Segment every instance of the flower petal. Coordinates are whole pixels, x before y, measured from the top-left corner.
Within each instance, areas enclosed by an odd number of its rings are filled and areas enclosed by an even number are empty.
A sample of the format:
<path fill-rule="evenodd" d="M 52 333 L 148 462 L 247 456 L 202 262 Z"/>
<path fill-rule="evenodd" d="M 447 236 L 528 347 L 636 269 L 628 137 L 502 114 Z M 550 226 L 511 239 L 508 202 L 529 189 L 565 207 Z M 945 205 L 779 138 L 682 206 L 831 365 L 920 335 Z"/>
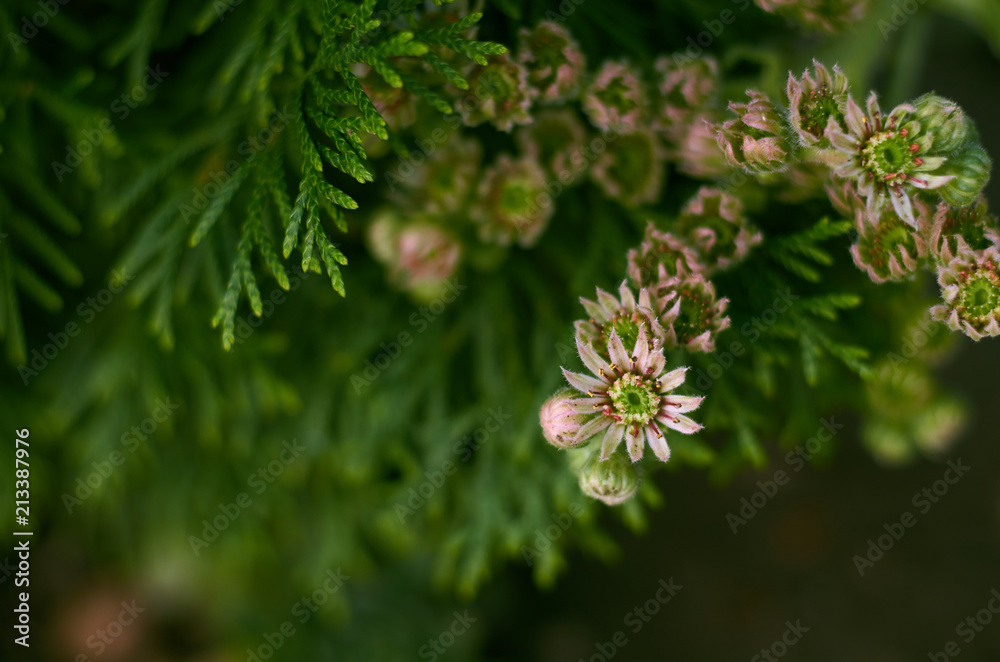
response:
<path fill-rule="evenodd" d="M 611 362 L 623 370 L 626 370 L 630 363 L 628 356 L 622 342 L 617 333 L 613 328 L 608 341 L 609 356 L 610 355 Z"/>
<path fill-rule="evenodd" d="M 631 358 L 635 359 L 635 369 L 641 373 L 645 371 L 648 363 L 649 345 L 648 337 L 644 325 L 640 325 L 638 337 Z"/>
<path fill-rule="evenodd" d="M 629 456 L 633 463 L 641 460 L 644 448 L 645 436 L 642 429 L 637 426 L 627 426 L 625 432 L 625 437 Z"/>
<path fill-rule="evenodd" d="M 658 459 L 664 462 L 668 461 L 670 457 L 670 449 L 666 441 L 666 437 L 662 433 L 657 431 L 652 425 L 648 425 L 645 429 L 646 433 L 646 439 L 649 446 Z"/>
<path fill-rule="evenodd" d="M 672 417 L 657 417 L 657 419 L 670 428 L 685 434 L 691 434 L 697 432 L 704 427 L 683 414 L 679 414 Z"/>
<path fill-rule="evenodd" d="M 573 412 L 581 414 L 591 414 L 595 412 L 595 406 L 611 403 L 608 398 L 600 397 L 594 398 L 574 398 L 567 401 L 567 407 Z"/>
<path fill-rule="evenodd" d="M 599 375 L 601 370 L 604 366 L 604 361 L 593 349 L 589 344 L 585 344 L 578 336 L 577 341 L 577 349 L 581 359 L 587 368 L 594 375 Z"/>
<path fill-rule="evenodd" d="M 689 412 L 698 409 L 704 399 L 704 396 L 691 396 L 669 395 L 664 398 L 664 405 L 673 408 L 675 413 L 680 413 Z"/>
<path fill-rule="evenodd" d="M 596 378 L 569 371 L 563 368 L 562 371 L 565 378 L 572 386 L 583 393 L 594 392 L 605 392 L 608 386 L 606 383 Z"/>
<path fill-rule="evenodd" d="M 601 446 L 601 460 L 607 460 L 621 442 L 625 430 L 625 426 L 613 422 L 608 429 L 603 439 Z"/>
<path fill-rule="evenodd" d="M 579 442 L 583 442 L 606 428 L 613 423 L 613 419 L 602 414 L 596 416 L 581 427 L 576 434 L 574 439 Z"/>
<path fill-rule="evenodd" d="M 690 368 L 682 367 L 673 370 L 660 378 L 661 387 L 660 390 L 661 393 L 666 393 L 676 388 L 684 383 L 686 371 Z"/>

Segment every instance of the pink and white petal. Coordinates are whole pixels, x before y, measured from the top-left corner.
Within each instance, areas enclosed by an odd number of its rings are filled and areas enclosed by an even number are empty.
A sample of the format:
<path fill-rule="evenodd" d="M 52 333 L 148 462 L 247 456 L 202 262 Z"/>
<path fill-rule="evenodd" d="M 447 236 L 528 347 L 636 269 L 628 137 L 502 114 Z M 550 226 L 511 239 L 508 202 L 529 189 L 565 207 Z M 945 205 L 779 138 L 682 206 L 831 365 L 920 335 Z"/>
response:
<path fill-rule="evenodd" d="M 643 430 L 634 425 L 632 426 L 627 426 L 625 432 L 625 438 L 630 459 L 634 462 L 641 460 L 643 453 L 645 440 Z"/>
<path fill-rule="evenodd" d="M 619 310 L 620 306 L 619 302 L 610 294 L 598 288 L 597 291 L 597 295 L 598 301 L 604 311 L 607 320 L 609 319 Z"/>
<path fill-rule="evenodd" d="M 620 286 L 619 290 L 622 308 L 629 311 L 634 311 L 636 307 L 636 302 L 633 294 L 631 290 L 628 286 L 627 281 L 623 281 Z"/>
<path fill-rule="evenodd" d="M 591 414 L 595 412 L 595 407 L 599 407 L 605 404 L 610 404 L 610 398 L 595 397 L 593 398 L 578 398 L 570 399 L 567 404 L 568 408 L 575 413 L 586 414 Z"/>
<path fill-rule="evenodd" d="M 664 462 L 668 461 L 670 457 L 670 449 L 666 441 L 666 437 L 661 432 L 659 433 L 650 425 L 645 428 L 646 438 L 648 445 L 658 459 Z"/>
<path fill-rule="evenodd" d="M 893 188 L 891 196 L 893 207 L 899 217 L 909 225 L 916 229 L 917 224 L 913 214 L 912 205 L 909 196 L 897 188 Z"/>
<path fill-rule="evenodd" d="M 673 370 L 659 378 L 661 387 L 660 389 L 660 393 L 666 393 L 676 388 L 684 383 L 686 371 L 690 368 L 682 367 Z"/>
<path fill-rule="evenodd" d="M 657 420 L 661 422 L 668 427 L 684 434 L 692 434 L 701 430 L 703 426 L 684 415 L 680 414 L 672 417 L 657 417 Z"/>
<path fill-rule="evenodd" d="M 611 361 L 622 370 L 626 370 L 630 363 L 628 356 L 622 342 L 617 333 L 613 328 L 611 334 L 608 340 L 608 348 Z"/>
<path fill-rule="evenodd" d="M 593 349 L 589 344 L 583 343 L 581 339 L 577 337 L 577 347 L 578 353 L 588 370 L 595 375 L 599 375 L 602 368 L 605 368 L 605 362 Z"/>
<path fill-rule="evenodd" d="M 601 446 L 601 460 L 607 460 L 621 442 L 625 431 L 625 426 L 613 422 L 608 429 L 603 439 Z"/>
<path fill-rule="evenodd" d="M 664 398 L 665 405 L 673 408 L 676 413 L 681 413 L 693 411 L 699 408 L 704 399 L 704 396 L 691 396 L 669 395 Z"/>
<path fill-rule="evenodd" d="M 577 442 L 582 442 L 592 437 L 598 433 L 604 430 L 613 423 L 613 419 L 604 415 L 598 415 L 589 421 L 580 428 L 574 438 Z"/>
<path fill-rule="evenodd" d="M 674 298 L 674 303 L 670 309 L 663 313 L 660 320 L 664 325 L 672 325 L 673 321 L 679 316 L 681 300 L 675 291 L 670 293 L 670 298 Z"/>
<path fill-rule="evenodd" d="M 603 323 L 606 319 L 604 316 L 603 309 L 596 303 L 582 297 L 581 296 L 580 301 L 590 318 L 599 321 Z"/>
<path fill-rule="evenodd" d="M 649 340 L 644 325 L 640 325 L 637 339 L 631 358 L 635 360 L 635 369 L 642 373 L 645 369 L 648 362 L 649 347 Z"/>
<path fill-rule="evenodd" d="M 642 374 L 657 376 L 661 374 L 665 368 L 666 360 L 662 346 L 656 345 L 653 350 L 649 353 L 646 367 Z M 672 335 L 673 330 L 669 331 Z"/>
<path fill-rule="evenodd" d="M 864 113 L 852 97 L 848 97 L 847 106 L 845 116 L 851 135 L 856 138 L 867 137 L 868 129 Z"/>
<path fill-rule="evenodd" d="M 715 345 L 711 331 L 706 331 L 701 334 L 691 339 L 685 344 L 685 348 L 691 351 L 698 351 L 706 353 L 712 353 L 715 349 Z"/>
<path fill-rule="evenodd" d="M 945 185 L 954 178 L 954 175 L 921 175 L 907 177 L 907 183 L 917 188 L 924 189 L 935 189 Z"/>
<path fill-rule="evenodd" d="M 571 386 L 584 393 L 595 392 L 606 392 L 609 384 L 599 379 L 562 369 L 564 376 Z"/>

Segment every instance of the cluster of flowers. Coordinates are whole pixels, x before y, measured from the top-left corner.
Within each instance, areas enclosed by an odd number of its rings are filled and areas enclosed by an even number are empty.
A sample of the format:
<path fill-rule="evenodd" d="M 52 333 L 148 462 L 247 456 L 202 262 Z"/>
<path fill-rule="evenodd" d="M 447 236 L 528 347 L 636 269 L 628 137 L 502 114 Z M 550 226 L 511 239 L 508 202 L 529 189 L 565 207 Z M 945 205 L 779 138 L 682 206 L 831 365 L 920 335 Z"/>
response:
<path fill-rule="evenodd" d="M 787 87 L 788 113 L 780 113 L 765 93 L 749 90 L 750 103 L 729 105 L 738 117 L 713 126 L 719 145 L 732 165 L 739 165 L 765 182 L 797 169 L 819 172 L 832 206 L 855 221 L 858 237 L 851 250 L 855 263 L 877 283 L 911 279 L 921 267 L 935 269 L 945 302 L 931 309 L 932 316 L 975 339 L 1000 333 L 1000 249 L 996 218 L 989 213 L 981 192 L 990 176 L 991 161 L 978 142 L 973 124 L 957 104 L 932 93 L 883 113 L 874 92 L 869 94 L 864 110 L 850 95 L 847 78 L 836 65 L 831 71 L 818 62 L 800 78 L 790 75 Z"/>
<path fill-rule="evenodd" d="M 588 73 L 583 53 L 563 24 L 544 20 L 532 30 L 523 29 L 515 53 L 490 56 L 486 65 L 472 63 L 460 72 L 468 82 L 468 90 L 451 89 L 456 115 L 420 143 L 419 167 L 398 168 L 386 175 L 396 195 L 391 209 L 406 209 L 406 218 L 392 210 L 380 210 L 367 229 L 372 253 L 388 267 L 390 277 L 398 286 L 416 293 L 433 293 L 462 263 L 489 264 L 496 260 L 495 246 L 534 246 L 555 211 L 555 199 L 565 190 L 589 179 L 609 198 L 630 209 L 658 202 L 666 179 L 666 163 L 673 160 L 686 175 L 715 178 L 733 170 L 716 147 L 708 122 L 722 119 L 712 110 L 719 71 L 715 60 L 665 56 L 656 61 L 657 84 L 648 84 L 640 70 L 625 61 L 613 60 Z M 718 261 L 721 268 L 753 243 L 753 234 L 743 228 L 742 210 L 737 199 L 708 191 L 683 215 L 688 242 L 705 249 L 708 271 Z M 416 125 L 418 108 L 412 91 L 388 86 L 377 74 L 362 67 L 357 72 L 367 93 L 394 132 Z M 483 148 L 476 138 L 457 130 L 463 125 L 473 127 L 485 123 L 514 134 L 518 155 L 501 154 L 483 168 Z M 713 213 L 718 227 L 708 233 L 699 219 Z M 406 73 L 419 82 L 419 70 Z"/>
<path fill-rule="evenodd" d="M 649 223 L 643 243 L 628 252 L 628 280 L 620 285 L 618 298 L 598 288 L 596 301 L 580 299 L 589 318 L 575 322 L 577 351 L 592 376 L 562 370 L 572 389 L 562 389 L 548 399 L 540 410 L 540 422 L 546 441 L 561 449 L 576 449 L 602 438 L 577 467 L 581 491 L 612 506 L 624 502 L 636 493 L 640 480 L 637 466 L 646 443 L 659 461 L 668 461 L 671 452 L 664 433 L 668 428 L 689 435 L 702 427 L 683 414 L 698 408 L 703 398 L 672 393 L 684 383 L 685 366 L 666 371 L 666 352 L 679 349 L 689 352 L 714 352 L 716 336 L 731 323 L 725 312 L 729 301 L 718 297 L 709 276 L 737 265 L 761 239 L 761 234 L 747 222 L 740 200 L 717 189 L 704 187 L 688 202 L 666 232 Z M 625 438 L 626 453 L 615 452 Z"/>

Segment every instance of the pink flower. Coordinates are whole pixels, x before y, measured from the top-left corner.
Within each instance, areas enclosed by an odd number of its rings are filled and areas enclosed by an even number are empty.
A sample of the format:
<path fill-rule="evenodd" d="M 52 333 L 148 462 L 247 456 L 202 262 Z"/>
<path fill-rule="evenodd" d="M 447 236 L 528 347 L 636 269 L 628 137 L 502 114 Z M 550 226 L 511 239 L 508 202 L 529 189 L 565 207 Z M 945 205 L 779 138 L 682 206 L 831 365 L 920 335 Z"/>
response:
<path fill-rule="evenodd" d="M 646 99 L 641 80 L 637 71 L 624 61 L 608 61 L 603 64 L 583 97 L 583 107 L 592 124 L 603 131 L 613 130 L 619 133 L 630 133 L 638 128 Z"/>
<path fill-rule="evenodd" d="M 516 239 L 520 245 L 527 247 L 533 245 L 546 226 L 555 208 L 554 203 L 545 187 L 546 183 L 545 173 L 534 159 L 526 156 L 516 161 L 506 154 L 501 154 L 493 165 L 484 172 L 478 191 L 478 201 L 471 211 L 472 218 L 479 224 L 480 236 L 484 241 L 507 245 Z"/>
<path fill-rule="evenodd" d="M 576 439 L 576 434 L 588 417 L 574 409 L 575 393 L 572 389 L 565 388 L 556 392 L 542 405 L 539 415 L 544 437 L 551 444 L 560 448 L 571 448 L 585 440 Z"/>
<path fill-rule="evenodd" d="M 761 243 L 763 235 L 746 220 L 740 200 L 732 195 L 713 187 L 703 187 L 684 206 L 673 228 L 675 233 L 697 250 L 706 274 L 729 269 L 745 259 L 753 247 Z"/>
<path fill-rule="evenodd" d="M 858 233 L 857 241 L 851 247 L 851 253 L 857 267 L 867 273 L 873 282 L 879 283 L 912 279 L 920 263 L 926 256 L 926 244 L 921 237 L 926 235 L 929 223 L 930 209 L 918 200 L 915 204 L 918 212 L 919 233 L 899 218 L 891 208 L 885 208 L 876 213 L 865 207 L 858 208 L 855 214 L 855 223 Z"/>
<path fill-rule="evenodd" d="M 890 200 L 898 216 L 915 228 L 917 224 L 912 207 L 911 194 L 914 189 L 935 189 L 943 186 L 953 179 L 952 175 L 933 174 L 946 163 L 947 157 L 932 154 L 933 136 L 923 130 L 919 122 L 909 119 L 915 108 L 907 104 L 898 105 L 885 119 L 881 113 L 876 96 L 873 92 L 867 100 L 867 117 L 853 99 L 848 98 L 846 116 L 847 132 L 830 119 L 824 133 L 835 148 L 847 155 L 848 160 L 835 169 L 835 174 L 842 178 L 856 181 L 858 194 L 867 200 L 867 205 L 873 214 L 877 214 L 880 207 L 885 206 L 887 196 Z"/>
<path fill-rule="evenodd" d="M 473 63 L 462 72 L 468 84 L 468 92 L 454 104 L 466 125 L 475 126 L 487 121 L 503 131 L 510 132 L 515 125 L 531 124 L 532 118 L 529 111 L 538 92 L 528 84 L 528 73 L 526 68 L 506 54 L 488 56 L 486 66 Z"/>
<path fill-rule="evenodd" d="M 628 276 L 637 287 L 651 286 L 674 277 L 704 272 L 704 268 L 695 251 L 676 235 L 660 231 L 650 221 L 646 228 L 644 240 L 638 249 L 630 249 L 628 253 Z"/>
<path fill-rule="evenodd" d="M 624 206 L 630 208 L 657 202 L 665 179 L 664 152 L 658 135 L 647 129 L 639 129 L 632 133 L 617 136 L 597 158 L 590 171 L 591 177 L 608 197 L 619 201 Z"/>
<path fill-rule="evenodd" d="M 730 101 L 729 108 L 739 116 L 735 119 L 728 120 L 715 130 L 719 148 L 723 150 L 727 160 L 733 167 L 742 167 L 748 172 L 759 174 L 778 172 L 787 167 L 789 148 L 784 139 L 781 119 L 773 104 L 764 93 L 754 90 L 747 90 L 747 94 L 751 99 L 750 103 L 740 104 Z"/>
<path fill-rule="evenodd" d="M 638 302 L 627 283 L 623 281 L 619 288 L 620 300 L 597 287 L 597 302 L 581 298 L 581 302 L 590 317 L 588 321 L 580 320 L 575 323 L 576 337 L 594 348 L 600 354 L 608 356 L 608 344 L 611 332 L 616 331 L 624 344 L 632 347 L 638 338 L 640 328 L 645 330 L 647 337 L 662 344 L 666 337 L 665 330 L 658 321 L 651 292 L 647 288 L 639 289 Z"/>
<path fill-rule="evenodd" d="M 703 427 L 683 414 L 700 407 L 703 398 L 675 395 L 670 393 L 684 382 L 686 367 L 665 372 L 666 362 L 662 349 L 648 338 L 643 328 L 631 352 L 627 352 L 616 332 L 612 331 L 608 344 L 611 362 L 607 363 L 588 345 L 577 339 L 577 348 L 583 362 L 593 376 L 562 370 L 569 384 L 588 397 L 577 399 L 572 406 L 578 412 L 591 414 L 590 419 L 577 431 L 577 439 L 584 440 L 604 431 L 601 446 L 601 460 L 607 460 L 624 439 L 632 462 L 641 460 L 646 442 L 660 461 L 667 461 L 671 453 L 662 428 L 672 429 L 685 434 L 697 432 Z"/>
<path fill-rule="evenodd" d="M 552 21 L 542 21 L 532 30 L 522 28 L 519 32 L 518 60 L 528 69 L 528 80 L 539 93 L 539 100 L 543 102 L 562 102 L 577 96 L 582 76 L 586 70 L 586 61 L 583 52 L 564 26 Z"/>
<path fill-rule="evenodd" d="M 931 308 L 930 312 L 933 319 L 945 322 L 949 328 L 962 332 L 977 341 L 985 336 L 1000 336 L 1000 250 L 994 245 L 981 251 L 966 250 L 959 254 L 949 263 L 938 270 L 938 280 L 944 302 Z"/>
<path fill-rule="evenodd" d="M 715 351 L 715 340 L 718 334 L 730 326 L 731 320 L 725 313 L 729 299 L 718 299 L 713 283 L 699 274 L 693 274 L 682 278 L 674 278 L 658 285 L 656 294 L 659 298 L 658 309 L 663 311 L 660 315 L 660 322 L 666 330 L 667 336 L 666 348 L 681 346 L 689 351 L 709 353 Z"/>

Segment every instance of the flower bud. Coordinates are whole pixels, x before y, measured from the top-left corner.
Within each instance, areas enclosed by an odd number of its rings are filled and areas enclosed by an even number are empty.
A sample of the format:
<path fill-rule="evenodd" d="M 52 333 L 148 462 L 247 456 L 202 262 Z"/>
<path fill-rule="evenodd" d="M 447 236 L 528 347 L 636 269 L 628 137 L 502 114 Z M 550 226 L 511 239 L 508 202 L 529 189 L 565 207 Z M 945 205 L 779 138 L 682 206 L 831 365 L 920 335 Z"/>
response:
<path fill-rule="evenodd" d="M 552 21 L 542 21 L 532 31 L 524 28 L 519 32 L 519 41 L 518 60 L 528 69 L 528 81 L 539 93 L 539 100 L 543 102 L 559 102 L 574 98 L 578 92 L 580 81 L 586 70 L 585 57 L 579 46 L 563 25 Z"/>
<path fill-rule="evenodd" d="M 924 95 L 912 103 L 915 109 L 914 117 L 919 121 L 922 128 L 932 136 L 933 140 L 932 147 L 935 152 L 948 152 L 956 150 L 963 146 L 969 136 L 969 122 L 961 108 L 953 102 L 930 92 Z"/>
<path fill-rule="evenodd" d="M 637 130 L 646 102 L 646 97 L 639 74 L 630 65 L 623 61 L 609 61 L 604 63 L 595 76 L 593 82 L 583 96 L 583 107 L 591 122 L 597 128 L 605 131 L 612 130 L 622 133 L 627 133 Z"/>
<path fill-rule="evenodd" d="M 484 66 L 474 63 L 462 72 L 469 86 L 467 91 L 456 90 L 455 95 L 462 97 L 454 104 L 466 125 L 474 127 L 488 120 L 501 131 L 510 132 L 515 124 L 531 124 L 532 118 L 529 111 L 538 92 L 528 84 L 528 72 L 524 66 L 512 60 L 508 54 L 487 56 L 488 63 Z"/>
<path fill-rule="evenodd" d="M 579 485 L 584 494 L 600 500 L 608 505 L 618 505 L 632 498 L 638 490 L 640 479 L 638 472 L 622 452 L 613 452 L 607 460 L 600 460 L 600 451 L 596 448 L 579 471 Z"/>
<path fill-rule="evenodd" d="M 660 76 L 658 87 L 659 99 L 659 108 L 655 122 L 658 129 L 663 131 L 670 140 L 677 142 L 681 140 L 697 114 L 707 107 L 718 85 L 718 63 L 714 58 L 708 57 L 692 59 L 683 54 L 677 54 L 673 56 L 662 56 L 655 62 L 655 67 Z"/>
<path fill-rule="evenodd" d="M 833 66 L 833 74 L 822 64 L 814 60 L 815 78 L 807 69 L 799 80 L 795 78 L 790 73 L 786 91 L 789 102 L 789 119 L 803 146 L 824 148 L 831 146 L 824 134 L 825 128 L 831 119 L 841 128 L 845 127 L 844 115 L 846 111 L 848 94 L 848 80 L 838 66 Z"/>
<path fill-rule="evenodd" d="M 944 202 L 940 203 L 934 215 L 928 237 L 928 245 L 929 253 L 942 263 L 948 263 L 962 251 L 970 249 L 976 251 L 985 249 L 991 245 L 1000 245 L 1000 237 L 997 233 L 997 218 L 988 213 L 986 198 L 981 194 L 975 203 L 967 207 L 953 207 Z"/>
<path fill-rule="evenodd" d="M 587 138 L 585 126 L 576 112 L 563 108 L 556 109 L 550 108 L 537 113 L 532 124 L 518 129 L 515 135 L 516 141 L 523 154 L 532 157 L 541 164 L 550 178 L 568 186 L 578 182 L 590 164 L 583 151 Z"/>
<path fill-rule="evenodd" d="M 665 349 L 681 346 L 689 351 L 710 353 L 715 350 L 715 340 L 718 334 L 730 326 L 731 320 L 725 313 L 729 302 L 726 298 L 718 299 L 713 283 L 700 274 L 693 274 L 681 279 L 673 279 L 658 286 L 656 294 L 659 298 L 659 302 L 654 304 L 657 310 L 665 309 L 659 319 L 666 332 Z"/>
<path fill-rule="evenodd" d="M 628 253 L 628 276 L 636 287 L 652 286 L 670 278 L 703 272 L 704 268 L 694 250 L 678 237 L 670 233 L 659 231 L 651 221 L 646 228 L 644 240 L 638 249 L 631 249 Z"/>
<path fill-rule="evenodd" d="M 989 179 L 991 170 L 991 161 L 986 151 L 977 144 L 948 157 L 941 170 L 943 174 L 953 176 L 938 191 L 944 201 L 953 206 L 962 207 L 972 204 L 977 198 Z"/>
<path fill-rule="evenodd" d="M 926 234 L 930 221 L 930 209 L 918 199 L 913 204 L 919 231 L 916 231 L 896 214 L 893 208 L 872 209 L 864 206 L 856 211 L 855 224 L 858 234 L 857 242 L 851 246 L 851 253 L 857 268 L 867 272 L 872 281 L 878 284 L 888 281 L 912 280 L 922 259 L 926 256 L 926 244 L 919 238 Z"/>
<path fill-rule="evenodd" d="M 717 188 L 703 187 L 684 206 L 673 227 L 674 233 L 684 239 L 688 244 L 696 249 L 707 274 L 728 269 L 743 261 L 751 249 L 762 242 L 762 234 L 747 221 L 741 201 L 736 197 Z"/>
<path fill-rule="evenodd" d="M 728 162 L 733 166 L 742 167 L 749 172 L 761 174 L 781 171 L 787 167 L 789 149 L 782 133 L 782 125 L 778 112 L 765 93 L 748 89 L 747 94 L 751 99 L 750 103 L 740 104 L 731 101 L 728 107 L 740 117 L 728 120 L 717 128 L 716 136 L 718 144 L 725 154 Z"/>
<path fill-rule="evenodd" d="M 642 129 L 629 134 L 618 136 L 596 159 L 591 169 L 591 177 L 608 197 L 619 201 L 626 207 L 632 208 L 644 204 L 655 203 L 659 198 L 665 176 L 664 153 L 659 136 L 648 130 Z"/>
<path fill-rule="evenodd" d="M 515 238 L 521 246 L 532 246 L 546 226 L 555 208 L 552 196 L 546 189 L 545 173 L 534 159 L 525 157 L 515 160 L 505 154 L 500 154 L 493 165 L 484 172 L 478 191 L 479 198 L 470 215 L 479 225 L 479 235 L 485 241 L 508 246 Z"/>
<path fill-rule="evenodd" d="M 573 397 L 576 393 L 573 389 L 565 388 L 558 391 L 545 401 L 540 410 L 539 417 L 544 437 L 551 444 L 559 448 L 570 448 L 584 443 L 590 439 L 575 439 L 577 433 L 588 417 L 585 413 L 581 413 L 572 405 L 578 398 Z"/>

